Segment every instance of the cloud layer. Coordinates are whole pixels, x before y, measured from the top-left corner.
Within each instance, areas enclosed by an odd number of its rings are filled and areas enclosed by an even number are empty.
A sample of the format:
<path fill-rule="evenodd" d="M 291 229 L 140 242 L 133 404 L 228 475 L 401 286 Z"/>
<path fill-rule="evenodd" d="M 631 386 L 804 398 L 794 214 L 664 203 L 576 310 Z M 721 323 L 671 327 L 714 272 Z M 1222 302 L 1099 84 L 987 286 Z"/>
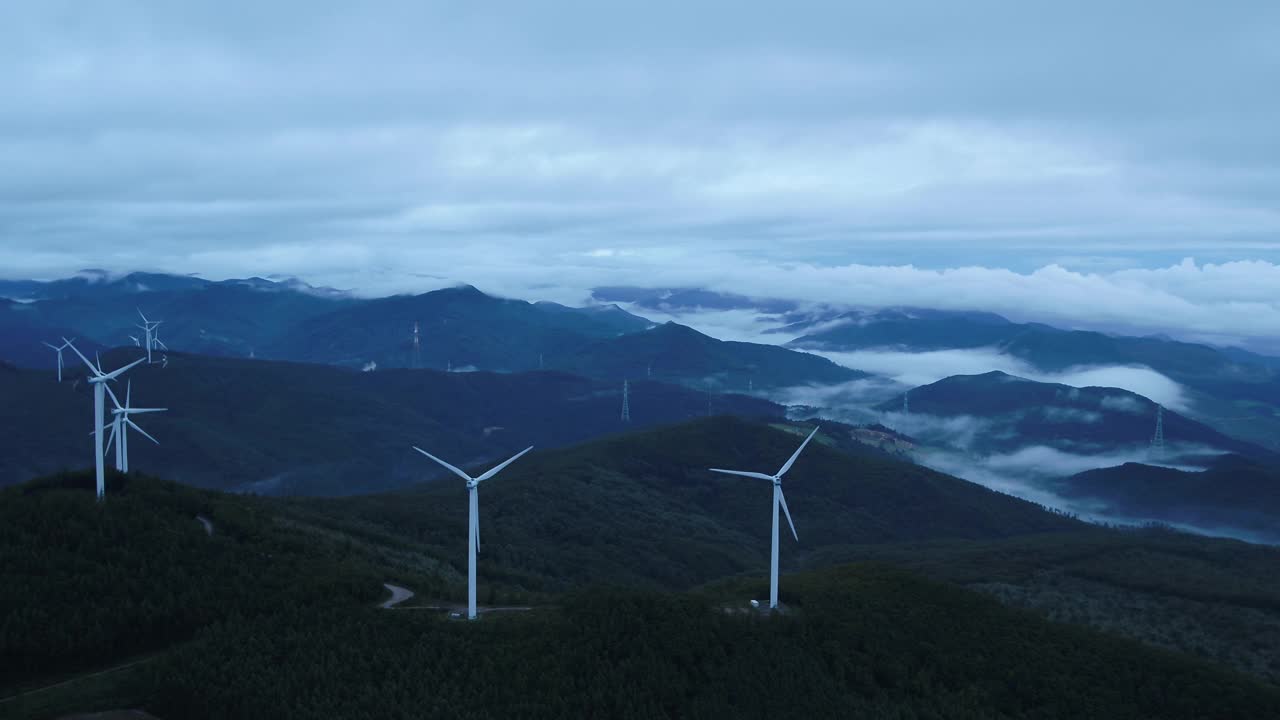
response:
<path fill-rule="evenodd" d="M 511 4 L 481 8 L 414 3 L 221 3 L 215 10 L 162 2 L 94 5 L 53 0 L 10 8 L 0 29 L 0 93 L 22 101 L 0 104 L 0 274 L 50 276 L 90 267 L 198 272 L 214 277 L 281 272 L 362 292 L 417 291 L 465 280 L 500 293 L 577 300 L 596 284 L 684 284 L 826 302 L 979 308 L 1070 325 L 1149 329 L 1226 342 L 1262 342 L 1280 327 L 1280 202 L 1280 96 L 1266 92 L 1280 67 L 1275 3 L 1241 3 L 1230 12 L 1190 3 L 1162 4 L 1158 23 L 1144 10 L 1091 1 L 1060 8 L 1041 4 L 909 2 L 880 7 L 836 2 L 801 2 L 782 9 L 746 8 L 739 3 Z"/>

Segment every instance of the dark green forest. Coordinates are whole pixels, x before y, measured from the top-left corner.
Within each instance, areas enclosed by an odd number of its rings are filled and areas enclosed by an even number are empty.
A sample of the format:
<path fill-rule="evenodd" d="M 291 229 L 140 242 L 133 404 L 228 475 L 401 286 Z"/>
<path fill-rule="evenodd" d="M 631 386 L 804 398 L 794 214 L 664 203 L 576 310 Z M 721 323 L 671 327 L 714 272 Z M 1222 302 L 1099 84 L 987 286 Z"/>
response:
<path fill-rule="evenodd" d="M 786 489 L 801 541 L 783 540 L 782 614 L 770 617 L 748 609 L 747 599 L 767 596 L 768 484 L 707 474 L 711 464 L 770 472 L 793 451 L 807 425 L 712 418 L 530 455 L 481 488 L 480 603 L 531 608 L 485 614 L 475 624 L 446 619 L 465 594 L 465 492 L 460 483 L 434 482 L 398 492 L 341 499 L 256 497 L 195 489 L 138 474 L 110 476 L 105 503 L 94 502 L 91 472 L 55 476 L 0 490 L 0 717 L 52 717 L 78 710 L 141 706 L 162 719 L 211 717 L 885 717 L 890 718 L 1269 717 L 1280 710 L 1280 550 L 1153 529 L 1119 530 L 1096 527 L 852 444 L 837 425 L 820 434 L 787 476 Z M 380 609 L 386 581 L 414 590 L 415 598 L 394 610 Z M 66 686 L 23 694 L 71 678 Z"/>
<path fill-rule="evenodd" d="M 163 717 L 208 718 L 478 718 L 501 717 L 734 718 L 738 717 L 997 718 L 1258 718 L 1280 714 L 1280 689 L 1207 667 L 1201 663 L 1086 630 L 1057 625 L 974 593 L 873 566 L 849 566 L 788 578 L 794 595 L 790 612 L 773 618 L 727 606 L 708 596 L 597 590 L 568 594 L 556 608 L 465 623 L 413 612 L 339 611 L 317 614 L 289 613 L 266 622 L 216 627 L 148 674 L 146 682 L 157 688 L 148 705 Z"/>

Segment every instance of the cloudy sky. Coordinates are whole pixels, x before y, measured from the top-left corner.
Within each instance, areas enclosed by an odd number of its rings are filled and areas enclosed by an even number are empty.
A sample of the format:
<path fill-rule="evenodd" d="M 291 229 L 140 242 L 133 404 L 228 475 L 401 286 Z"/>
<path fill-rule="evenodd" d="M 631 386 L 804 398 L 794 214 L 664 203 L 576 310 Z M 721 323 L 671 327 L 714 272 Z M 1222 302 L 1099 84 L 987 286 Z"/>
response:
<path fill-rule="evenodd" d="M 0 37 L 0 277 L 56 277 L 87 267 L 198 272 L 210 278 L 279 273 L 366 293 L 425 290 L 462 280 L 504 294 L 574 301 L 595 284 L 693 285 L 830 302 L 992 309 L 1021 318 L 1233 342 L 1280 336 L 1280 6 L 1274 2 L 833 2 L 453 3 L 223 2 L 43 2 L 8 4 Z"/>

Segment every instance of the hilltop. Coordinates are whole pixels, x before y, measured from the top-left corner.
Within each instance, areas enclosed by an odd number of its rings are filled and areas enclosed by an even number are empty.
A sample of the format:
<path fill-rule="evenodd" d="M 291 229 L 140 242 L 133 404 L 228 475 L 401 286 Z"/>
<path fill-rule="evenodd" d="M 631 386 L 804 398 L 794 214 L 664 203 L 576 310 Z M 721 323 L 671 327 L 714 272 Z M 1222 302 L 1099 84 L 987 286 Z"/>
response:
<path fill-rule="evenodd" d="M 1157 404 L 1145 397 L 1122 389 L 1093 387 L 1078 388 L 1060 384 L 1038 382 L 996 371 L 981 374 L 954 376 L 910 390 L 910 413 L 938 417 L 968 417 L 985 421 L 988 426 L 975 439 L 971 449 L 980 452 L 1007 452 L 1031 445 L 1044 445 L 1074 452 L 1102 453 L 1148 445 L 1155 430 Z M 1233 452 L 1256 458 L 1275 458 L 1272 452 L 1224 434 L 1176 411 L 1164 408 L 1164 435 L 1176 455 L 1178 447 L 1193 455 L 1213 450 Z M 902 406 L 901 396 L 877 406 L 880 411 L 898 411 Z"/>
<path fill-rule="evenodd" d="M 718 417 L 597 440 L 568 449 L 530 454 L 482 489 L 486 572 L 535 590 L 554 590 L 599 581 L 677 589 L 768 566 L 770 519 L 768 483 L 710 473 L 710 466 L 773 472 L 794 452 L 808 426 L 765 423 Z M 781 545 L 784 569 L 804 568 L 812 554 L 828 546 L 949 538 L 988 539 L 1022 534 L 1083 529 L 1083 525 L 1016 498 L 885 455 L 847 441 L 837 450 L 821 432 L 788 474 L 784 488 L 800 540 L 798 544 L 787 533 Z M 465 537 L 464 495 L 459 484 L 446 481 L 390 493 L 332 500 L 295 500 L 288 506 L 300 519 L 343 531 L 369 533 L 376 538 L 405 535 L 443 555 L 456 553 Z"/>
<path fill-rule="evenodd" d="M 1058 483 L 1058 492 L 1064 496 L 1097 500 L 1106 503 L 1111 515 L 1139 515 L 1177 524 L 1189 524 L 1199 527 L 1222 527 L 1241 528 L 1253 534 L 1258 541 L 1280 544 L 1280 466 L 1259 463 L 1239 456 L 1228 455 L 1215 458 L 1208 469 L 1197 471 L 1135 463 L 1087 471 L 1065 478 Z"/>

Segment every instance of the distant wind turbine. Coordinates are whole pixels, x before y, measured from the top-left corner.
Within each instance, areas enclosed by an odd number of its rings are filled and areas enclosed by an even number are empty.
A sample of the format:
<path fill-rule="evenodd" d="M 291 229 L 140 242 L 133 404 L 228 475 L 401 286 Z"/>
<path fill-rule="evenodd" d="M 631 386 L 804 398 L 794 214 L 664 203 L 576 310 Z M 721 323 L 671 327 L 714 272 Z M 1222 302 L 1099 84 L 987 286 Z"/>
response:
<path fill-rule="evenodd" d="M 131 380 L 126 387 L 126 401 L 123 406 L 108 386 L 107 391 L 111 396 L 115 408 L 112 412 L 114 416 L 111 435 L 108 441 L 108 448 L 114 440 L 116 451 L 116 469 L 122 472 L 129 472 L 128 449 L 128 428 L 131 427 L 159 446 L 159 442 L 130 419 L 129 415 L 166 411 L 168 408 L 135 408 L 131 406 Z"/>
<path fill-rule="evenodd" d="M 164 343 L 160 343 L 157 336 L 157 332 L 158 327 L 163 321 L 149 321 L 139 308 L 136 308 L 140 317 L 142 318 L 143 324 L 135 326 L 144 331 L 145 347 L 147 354 L 146 360 L 150 365 L 152 362 L 152 350 L 158 343 L 162 348 Z"/>
<path fill-rule="evenodd" d="M 57 354 L 57 362 L 58 382 L 60 383 L 62 379 L 63 361 L 63 350 L 70 346 L 72 341 L 67 341 L 64 337 L 62 346 L 56 346 L 47 342 L 43 342 L 44 345 L 54 350 Z"/>
<path fill-rule="evenodd" d="M 103 443 L 103 412 L 105 383 L 114 380 L 126 371 L 143 362 L 147 358 L 141 358 L 110 373 L 103 373 L 100 362 L 96 365 L 88 360 L 72 343 L 64 338 L 64 342 L 75 352 L 90 370 L 90 375 L 87 379 L 94 389 L 94 429 L 96 484 L 97 497 L 100 502 L 104 498 L 105 490 Z"/>
<path fill-rule="evenodd" d="M 785 515 L 794 537 L 798 539 L 781 486 L 782 477 L 786 474 L 805 447 L 820 428 L 816 427 L 780 469 L 772 476 L 761 473 L 711 468 L 710 471 L 714 472 L 760 479 L 770 481 L 773 485 L 772 534 L 770 577 L 770 609 L 776 609 L 778 604 L 779 525 L 779 506 Z"/>
<path fill-rule="evenodd" d="M 476 617 L 476 556 L 479 546 L 479 528 L 477 487 L 479 483 L 492 477 L 517 459 L 533 449 L 532 445 L 474 479 L 461 470 L 413 445 L 413 449 L 465 480 L 469 498 L 468 557 L 468 619 L 473 621 Z"/>

